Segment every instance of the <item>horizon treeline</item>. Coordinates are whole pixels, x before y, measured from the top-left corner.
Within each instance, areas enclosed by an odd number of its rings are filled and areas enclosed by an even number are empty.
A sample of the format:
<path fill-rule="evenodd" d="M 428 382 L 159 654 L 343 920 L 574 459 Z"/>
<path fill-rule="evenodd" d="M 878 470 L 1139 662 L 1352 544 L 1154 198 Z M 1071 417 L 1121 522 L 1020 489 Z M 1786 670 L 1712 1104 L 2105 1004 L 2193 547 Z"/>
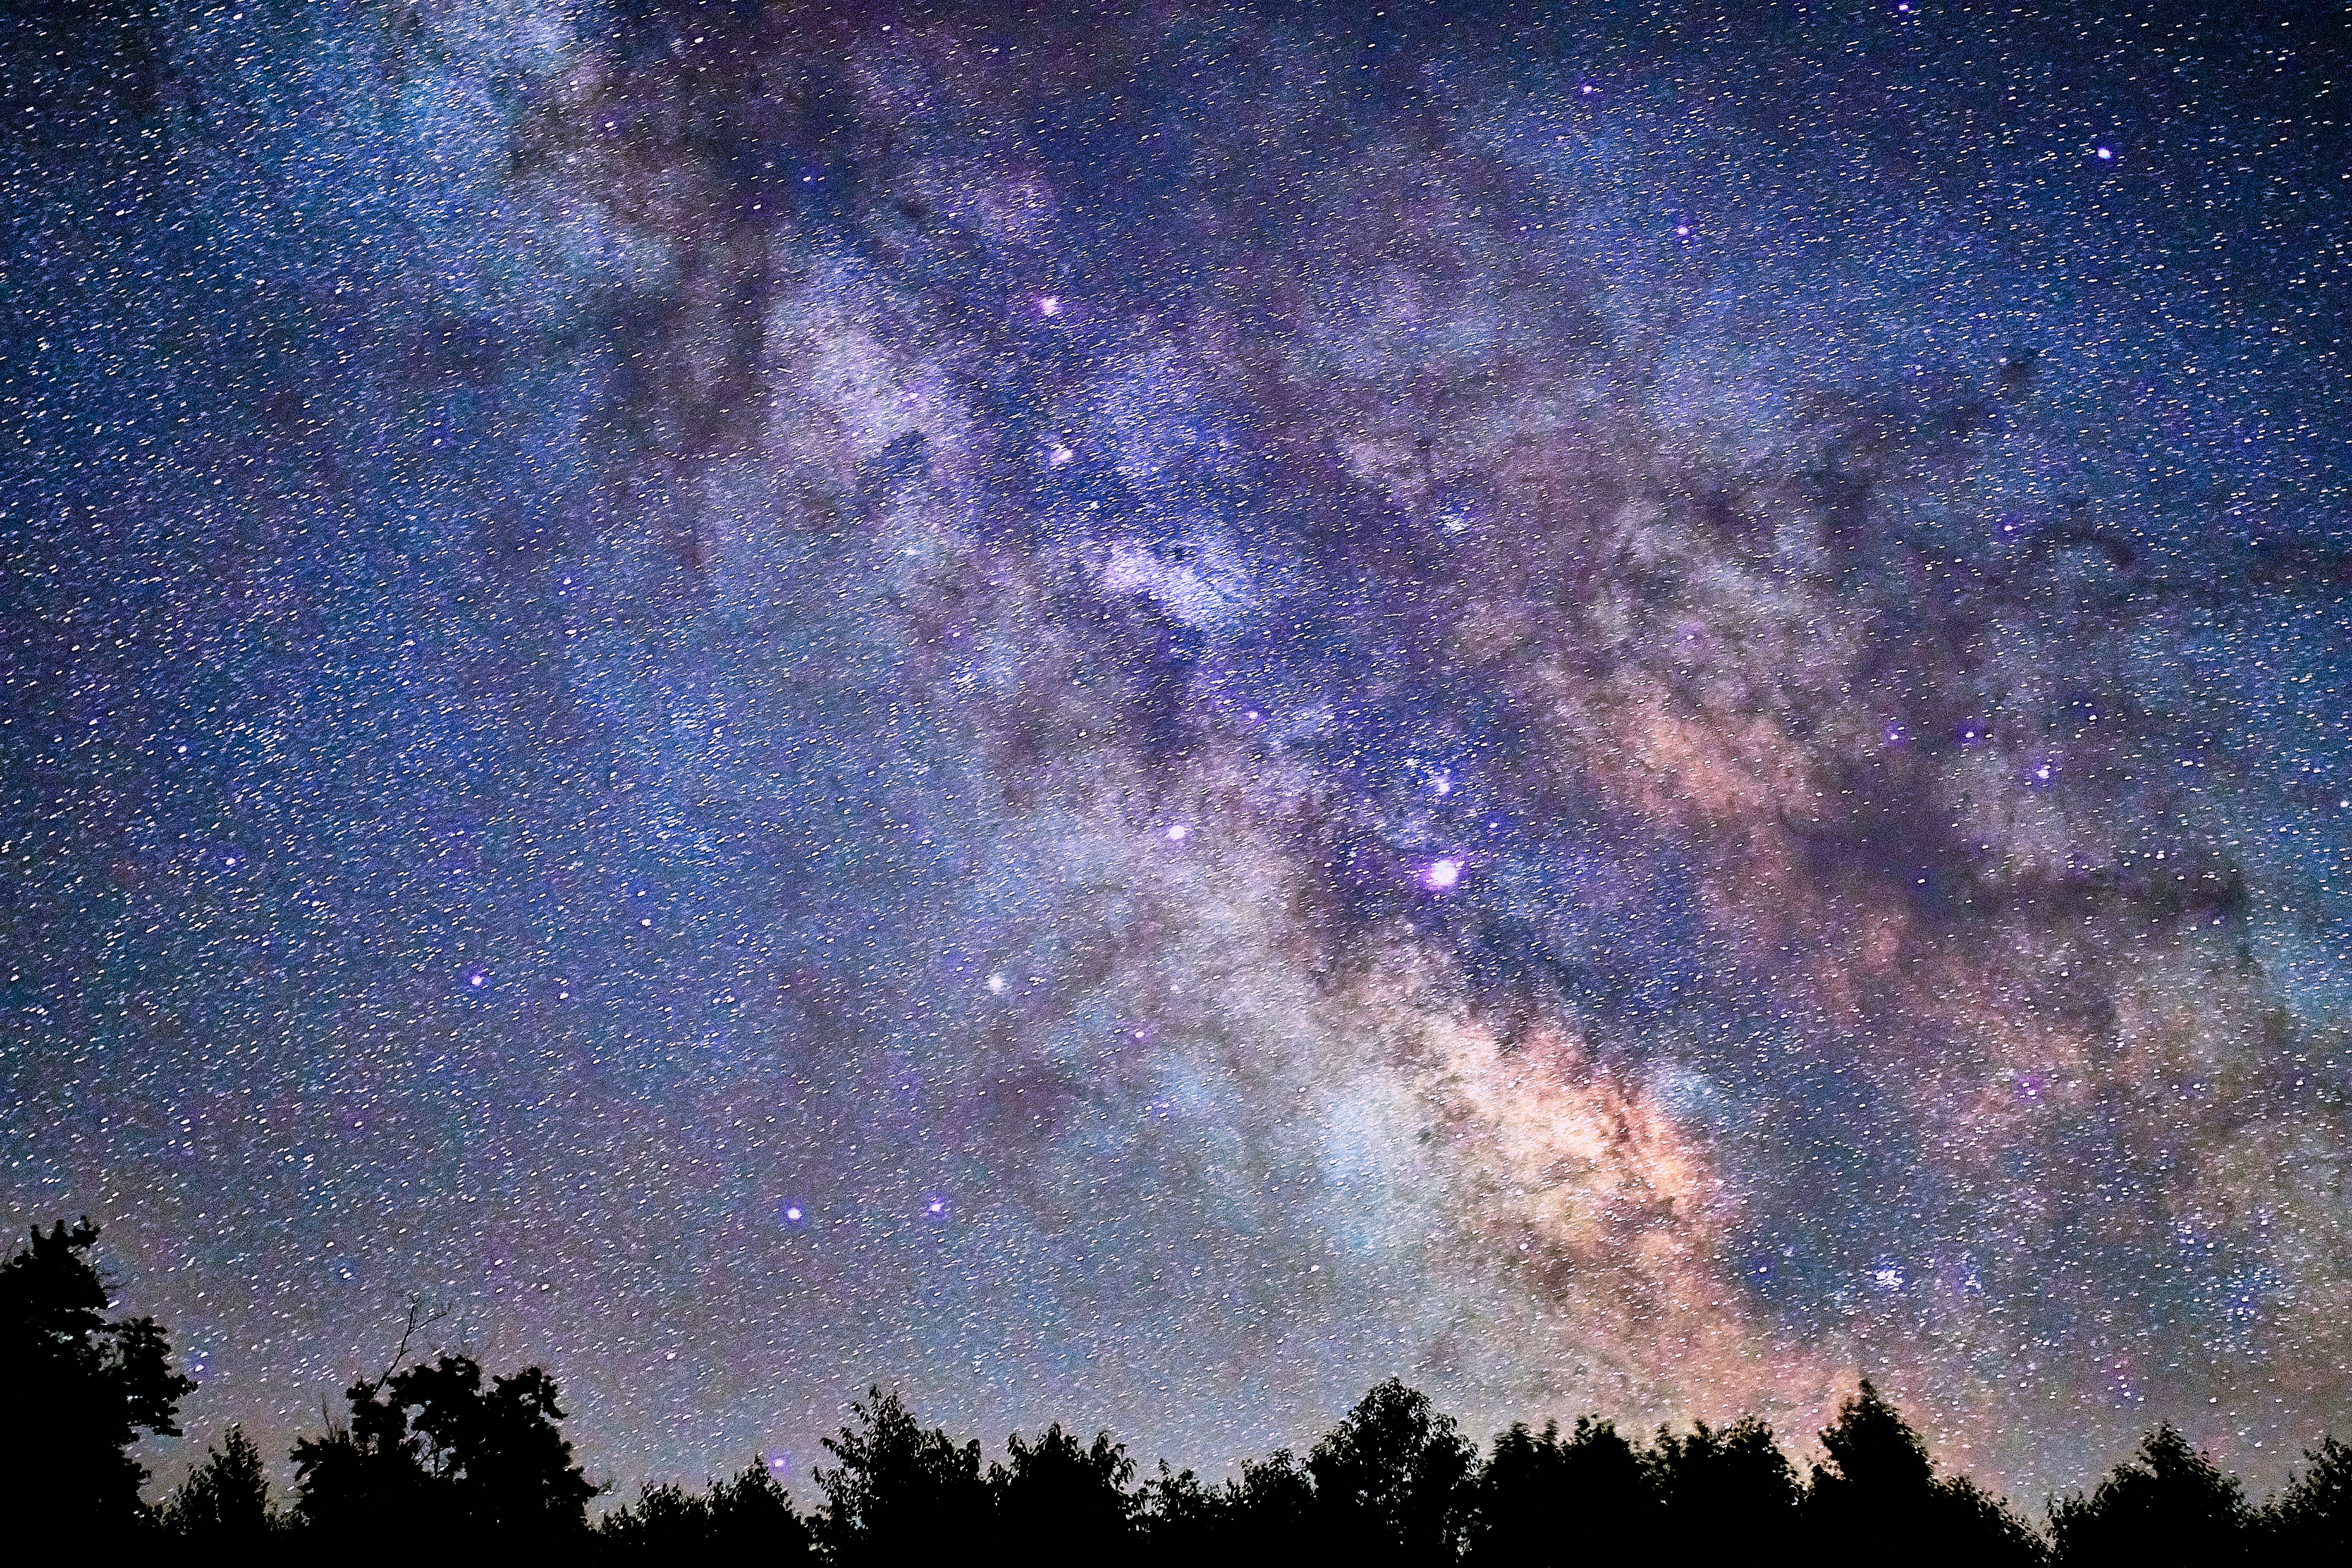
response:
<path fill-rule="evenodd" d="M 2085 1565 L 2343 1560 L 2352 1547 L 2352 1450 L 2326 1437 L 2287 1487 L 2262 1504 L 2167 1425 L 2089 1491 L 2051 1501 L 2038 1524 L 1964 1478 L 1943 1475 L 1909 1423 L 1865 1380 L 1819 1436 L 1824 1458 L 1801 1471 L 1760 1419 L 1630 1437 L 1606 1419 L 1508 1427 L 1483 1450 L 1423 1394 L 1392 1380 L 1377 1386 L 1303 1455 L 1282 1449 L 1215 1486 L 1162 1462 L 1147 1477 L 1111 1433 L 1011 1435 L 1003 1460 L 919 1420 L 896 1392 L 869 1388 L 814 1471 L 817 1503 L 804 1512 L 761 1459 L 697 1490 L 654 1483 L 593 1520 L 591 1485 L 562 1433 L 558 1384 L 540 1367 L 494 1376 L 463 1354 L 409 1363 L 416 1310 L 384 1371 L 345 1390 L 345 1411 L 292 1446 L 293 1497 L 273 1499 L 263 1455 L 233 1426 L 162 1503 L 142 1499 L 149 1473 L 130 1452 L 142 1436 L 180 1436 L 176 1405 L 195 1385 L 173 1369 L 167 1334 L 150 1318 L 109 1320 L 110 1297 L 91 1260 L 96 1226 L 39 1229 L 0 1266 L 0 1469 L 13 1496 L 97 1536 L 258 1556 L 438 1542 L 625 1559 L 703 1555 L 856 1567 L 1022 1551 L 1143 1563 L 1311 1560 L 1551 1568 L 1617 1548 L 1759 1562 L 1880 1554 L 1934 1564 Z"/>

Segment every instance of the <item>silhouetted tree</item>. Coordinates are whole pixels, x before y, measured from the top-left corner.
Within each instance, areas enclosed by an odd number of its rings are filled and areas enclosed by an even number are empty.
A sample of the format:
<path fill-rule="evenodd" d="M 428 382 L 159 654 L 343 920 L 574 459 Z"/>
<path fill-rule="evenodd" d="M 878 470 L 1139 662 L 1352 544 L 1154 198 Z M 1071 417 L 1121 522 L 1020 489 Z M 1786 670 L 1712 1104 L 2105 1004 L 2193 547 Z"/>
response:
<path fill-rule="evenodd" d="M 815 1471 L 816 1482 L 827 1500 L 815 1522 L 818 1538 L 835 1563 L 902 1563 L 923 1555 L 963 1555 L 989 1528 L 991 1501 L 977 1441 L 959 1446 L 942 1430 L 922 1428 L 898 1394 L 875 1388 L 851 1408 L 858 1425 L 823 1441 L 840 1464 Z"/>
<path fill-rule="evenodd" d="M 1938 1479 L 1923 1440 L 1866 1380 L 1855 1396 L 1843 1403 L 1836 1424 L 1820 1433 L 1828 1463 L 1814 1467 L 1805 1506 L 1809 1546 L 1842 1554 L 1863 1556 L 1896 1552 L 1919 1563 L 2034 1564 L 2045 1556 L 2042 1545 L 2022 1521 L 1965 1479 Z"/>
<path fill-rule="evenodd" d="M 405 1536 L 432 1536 L 455 1528 L 456 1510 L 449 1487 L 425 1467 L 422 1438 L 410 1431 L 405 1411 L 383 1396 L 384 1387 L 405 1363 L 412 1339 L 435 1318 L 421 1300 L 411 1300 L 405 1326 L 388 1366 L 374 1379 L 355 1384 L 345 1391 L 352 1419 L 343 1425 L 326 1415 L 321 1437 L 298 1439 L 291 1452 L 297 1473 L 297 1499 L 291 1521 L 296 1526 L 359 1539 L 364 1532 L 389 1529 Z"/>
<path fill-rule="evenodd" d="M 1580 1417 L 1572 1436 L 1563 1440 L 1555 1422 L 1538 1434 L 1519 1423 L 1499 1435 L 1476 1483 L 1466 1559 L 1474 1564 L 1538 1568 L 1648 1548 L 1656 1541 L 1658 1506 L 1650 1472 L 1633 1446 L 1608 1421 Z"/>
<path fill-rule="evenodd" d="M 128 1452 L 142 1433 L 177 1436 L 176 1405 L 195 1384 L 171 1369 L 168 1341 L 151 1317 L 107 1321 L 110 1295 L 89 1257 L 100 1233 L 86 1217 L 70 1231 L 59 1221 L 47 1233 L 34 1227 L 28 1244 L 0 1264 L 0 1384 L 7 1396 L 0 1414 L 0 1475 L 17 1496 L 37 1500 L 48 1519 L 106 1533 L 135 1527 L 148 1518 L 138 1492 L 149 1474 Z"/>
<path fill-rule="evenodd" d="M 1008 1463 L 990 1466 L 989 1483 L 1003 1538 L 1023 1547 L 1059 1553 L 1121 1552 L 1135 1537 L 1139 1498 L 1127 1489 L 1135 1468 L 1124 1447 L 1105 1430 L 1083 1447 L 1056 1423 L 1033 1444 L 1015 1433 L 1008 1438 Z"/>
<path fill-rule="evenodd" d="M 708 1542 L 714 1551 L 731 1555 L 795 1560 L 806 1558 L 814 1552 L 814 1537 L 809 1525 L 793 1506 L 787 1492 L 763 1460 L 756 1460 L 729 1480 L 711 1483 L 705 1499 L 709 1524 Z"/>
<path fill-rule="evenodd" d="M 2244 1561 L 2252 1543 L 2254 1520 L 2245 1503 L 2242 1484 L 2221 1472 L 2168 1423 L 2144 1439 L 2136 1460 L 2118 1467 L 2087 1496 L 2061 1500 L 2050 1510 L 2055 1560 L 2066 1568 L 2106 1568 L 2110 1564 L 2175 1563 L 2217 1563 Z"/>
<path fill-rule="evenodd" d="M 1175 1472 L 1162 1460 L 1158 1476 L 1139 1488 L 1137 1525 L 1141 1536 L 1139 1556 L 1145 1562 L 1189 1565 L 1223 1558 L 1249 1562 L 1296 1562 L 1313 1555 L 1327 1543 L 1313 1515 L 1315 1493 L 1312 1479 L 1292 1452 L 1284 1448 L 1265 1460 L 1244 1460 L 1238 1477 L 1216 1488 L 1207 1487 L 1191 1471 Z"/>
<path fill-rule="evenodd" d="M 206 1458 L 173 1493 L 162 1511 L 162 1523 L 173 1532 L 222 1550 L 241 1546 L 248 1548 L 270 1536 L 279 1522 L 270 1503 L 264 1459 L 239 1426 L 232 1426 L 219 1448 L 207 1448 Z"/>
<path fill-rule="evenodd" d="M 810 1557 L 814 1542 L 808 1526 L 763 1461 L 756 1461 L 730 1479 L 710 1481 L 703 1493 L 691 1493 L 676 1485 L 645 1486 L 636 1504 L 614 1510 L 596 1525 L 597 1535 L 625 1554 L 647 1553 L 664 1558 L 798 1561 Z"/>
<path fill-rule="evenodd" d="M 1664 1544 L 1674 1552 L 1778 1559 L 1790 1551 L 1801 1490 L 1796 1472 L 1765 1423 L 1749 1416 L 1719 1430 L 1698 1422 L 1687 1436 L 1662 1428 L 1644 1460 L 1664 1511 Z"/>
<path fill-rule="evenodd" d="M 2328 1436 L 2318 1449 L 2305 1452 L 2306 1468 L 2269 1506 L 2264 1521 L 2270 1543 L 2284 1562 L 2352 1561 L 2352 1449 Z"/>
<path fill-rule="evenodd" d="M 560 1428 L 557 1385 L 536 1366 L 483 1385 L 480 1367 L 469 1357 L 443 1355 L 433 1365 L 412 1367 L 348 1389 L 351 1423 L 295 1445 L 299 1518 L 308 1524 L 333 1531 L 442 1535 L 459 1531 L 520 1536 L 567 1533 L 585 1527 L 584 1505 L 597 1489 L 586 1482 Z"/>
<path fill-rule="evenodd" d="M 347 1425 L 330 1421 L 321 1437 L 298 1439 L 291 1452 L 296 1472 L 295 1521 L 305 1528 L 354 1540 L 388 1532 L 399 1536 L 436 1536 L 451 1532 L 457 1522 L 456 1503 L 447 1482 L 431 1472 L 423 1459 L 423 1440 L 409 1430 L 406 1413 L 383 1397 L 378 1384 L 362 1383 L 345 1391 L 352 1415 Z"/>
<path fill-rule="evenodd" d="M 592 1528 L 605 1542 L 618 1548 L 669 1553 L 706 1551 L 709 1546 L 710 1500 L 707 1493 L 689 1492 L 677 1483 L 643 1483 L 636 1502 L 614 1509 Z"/>
<path fill-rule="evenodd" d="M 1313 1480 L 1315 1520 L 1333 1550 L 1359 1561 L 1425 1563 L 1452 1561 L 1458 1552 L 1470 1502 L 1468 1482 L 1477 1458 L 1475 1446 L 1462 1437 L 1453 1418 L 1435 1412 L 1427 1397 L 1391 1379 L 1371 1389 L 1340 1425 L 1319 1440 L 1306 1462 Z"/>
<path fill-rule="evenodd" d="M 1160 1462 L 1158 1476 L 1146 1480 L 1138 1490 L 1136 1522 L 1143 1541 L 1142 1559 L 1156 1563 L 1188 1563 L 1202 1562 L 1213 1552 L 1228 1526 L 1227 1489 L 1211 1489 L 1191 1470 L 1174 1471 L 1164 1459 Z"/>
<path fill-rule="evenodd" d="M 1325 1540 L 1316 1517 L 1316 1488 L 1307 1468 L 1286 1447 L 1261 1461 L 1244 1461 L 1237 1479 L 1226 1483 L 1220 1544 L 1244 1556 L 1268 1561 L 1295 1562 L 1312 1544 Z"/>
<path fill-rule="evenodd" d="M 459 1507 L 473 1527 L 503 1532 L 558 1532 L 583 1527 L 585 1503 L 598 1489 L 586 1481 L 562 1431 L 557 1384 L 541 1368 L 529 1366 L 510 1376 L 493 1376 L 486 1391 L 479 1365 L 468 1357 L 443 1355 L 433 1365 L 410 1368 L 392 1379 L 387 1390 L 395 1403 L 415 1412 L 410 1427 L 425 1438 L 426 1460 L 437 1476 L 455 1483 Z"/>

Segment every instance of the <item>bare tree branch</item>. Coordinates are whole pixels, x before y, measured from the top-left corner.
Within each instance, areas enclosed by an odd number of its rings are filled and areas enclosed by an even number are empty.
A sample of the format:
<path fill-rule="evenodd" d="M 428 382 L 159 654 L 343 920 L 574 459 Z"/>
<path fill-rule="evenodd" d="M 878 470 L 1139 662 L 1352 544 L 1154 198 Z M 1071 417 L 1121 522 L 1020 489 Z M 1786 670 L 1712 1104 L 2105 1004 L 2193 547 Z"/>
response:
<path fill-rule="evenodd" d="M 446 1303 L 429 1308 L 422 1295 L 412 1295 L 407 1305 L 405 1323 L 391 1362 L 378 1377 L 364 1385 L 370 1397 L 379 1393 L 406 1361 L 411 1342 L 418 1332 L 446 1315 L 449 1310 Z"/>

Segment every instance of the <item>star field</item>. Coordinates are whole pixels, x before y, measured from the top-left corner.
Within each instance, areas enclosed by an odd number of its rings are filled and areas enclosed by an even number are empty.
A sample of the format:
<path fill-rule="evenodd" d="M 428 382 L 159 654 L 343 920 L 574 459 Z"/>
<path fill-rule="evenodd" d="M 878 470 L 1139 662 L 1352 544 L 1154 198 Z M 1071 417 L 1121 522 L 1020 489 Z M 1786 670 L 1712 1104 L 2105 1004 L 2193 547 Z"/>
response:
<path fill-rule="evenodd" d="M 1054 1418 L 1208 1470 L 1315 1433 L 1378 1379 L 1402 1376 L 1483 1435 L 1514 1417 L 1767 1418 L 1800 1439 L 1865 1374 L 1910 1409 L 1945 1457 L 2028 1501 L 2084 1482 L 2162 1419 L 2262 1485 L 2352 1410 L 2352 529 L 2340 19 L 2311 7 L 1601 6 L 1540 23 L 1508 6 L 829 7 L 485 0 L 333 7 L 257 3 L 19 8 L 0 24 L 0 1219 L 93 1215 L 127 1305 L 164 1321 L 199 1387 L 184 1417 L 199 1439 L 236 1419 L 277 1453 L 432 1300 L 446 1344 L 555 1374 L 592 1479 L 697 1478 L 764 1450 L 797 1481 L 868 1382 L 989 1442 Z"/>

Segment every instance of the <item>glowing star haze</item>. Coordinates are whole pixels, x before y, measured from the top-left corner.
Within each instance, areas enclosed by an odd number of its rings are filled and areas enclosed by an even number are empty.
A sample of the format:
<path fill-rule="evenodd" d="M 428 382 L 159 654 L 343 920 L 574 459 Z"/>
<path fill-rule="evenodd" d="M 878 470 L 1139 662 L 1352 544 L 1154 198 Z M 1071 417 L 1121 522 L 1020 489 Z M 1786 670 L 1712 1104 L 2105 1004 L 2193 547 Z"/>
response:
<path fill-rule="evenodd" d="M 424 1294 L 486 1363 L 548 1366 L 593 1475 L 699 1477 L 748 1451 L 807 1453 L 872 1380 L 957 1431 L 1101 1427 L 1205 1470 L 1314 1434 L 1381 1377 L 1402 1376 L 1483 1435 L 1508 1418 L 1765 1416 L 1801 1441 L 1864 1373 L 1916 1415 L 1947 1460 L 2033 1500 L 2100 1471 L 2161 1418 L 2260 1483 L 2345 1412 L 2352 1355 L 2346 451 L 2340 130 L 2320 126 L 2322 18 L 1972 20 L 1924 5 L 1653 25 L 1644 10 L 1163 6 L 1142 14 L 442 1 L 399 10 L 263 4 L 6 25 L 8 275 L 0 419 L 1 1218 L 102 1222 L 128 1304 L 166 1321 L 202 1384 L 183 1419 L 281 1451 Z"/>

